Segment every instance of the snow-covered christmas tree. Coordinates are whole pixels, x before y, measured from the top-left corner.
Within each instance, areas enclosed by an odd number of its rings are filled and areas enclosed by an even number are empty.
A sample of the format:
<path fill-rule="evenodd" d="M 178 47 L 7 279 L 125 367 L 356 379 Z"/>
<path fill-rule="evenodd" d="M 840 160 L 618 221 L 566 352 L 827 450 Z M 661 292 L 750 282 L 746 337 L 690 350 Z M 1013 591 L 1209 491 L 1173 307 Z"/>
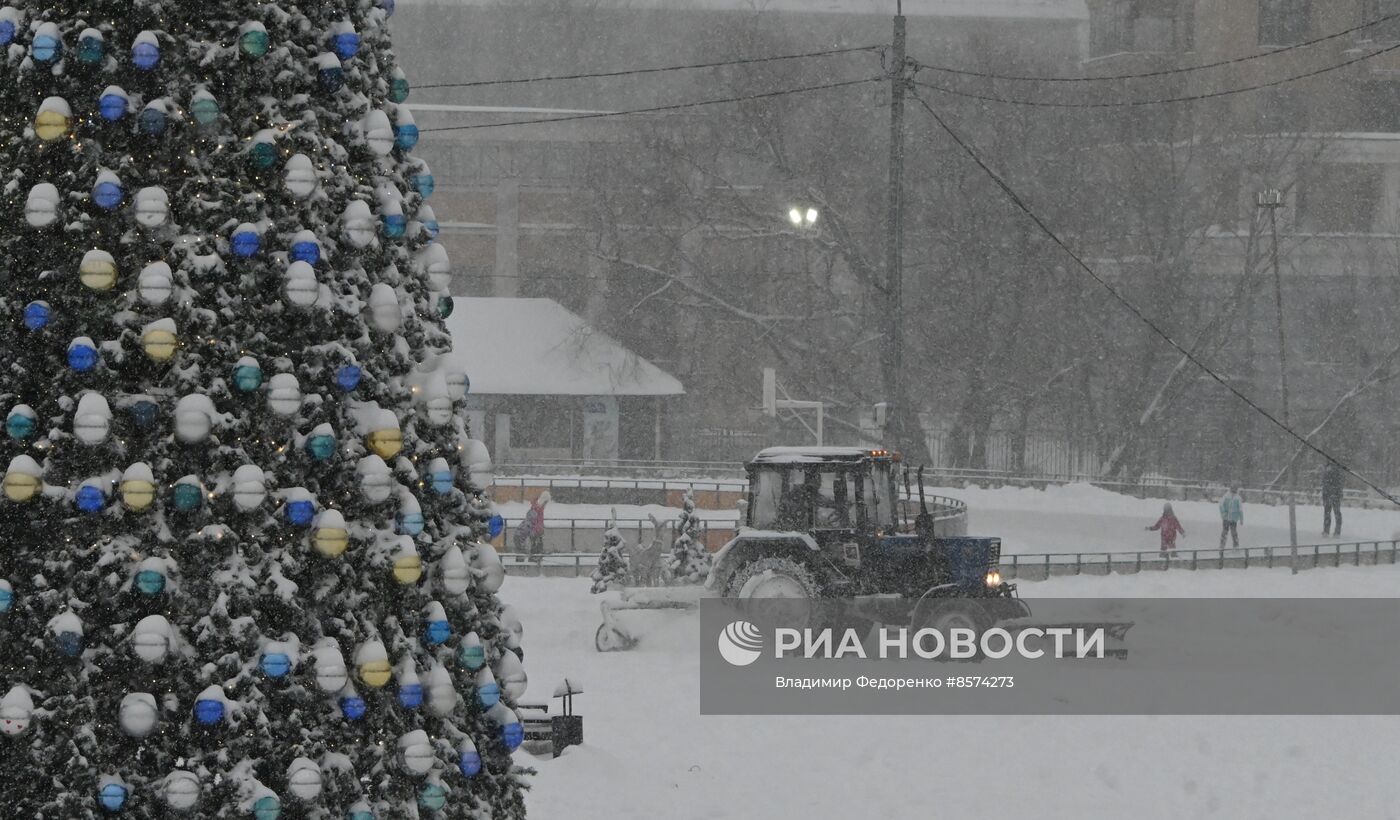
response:
<path fill-rule="evenodd" d="M 688 491 L 684 497 L 682 511 L 676 523 L 676 534 L 667 565 L 667 575 L 675 584 L 696 584 L 704 582 L 711 567 L 711 557 L 703 542 L 703 524 L 697 515 L 693 494 Z"/>
<path fill-rule="evenodd" d="M 326 0 L 314 3 L 154 0 L 17 1 L 0 9 L 0 169 L 0 258 L 4 258 L 0 342 L 9 353 L 0 377 L 7 448 L 0 524 L 0 800 L 7 816 L 59 820 L 105 816 L 235 818 L 523 817 L 522 786 L 510 755 L 523 734 L 511 705 L 525 690 L 519 622 L 495 595 L 505 575 L 493 550 L 480 541 L 492 511 L 480 492 L 489 458 L 455 411 L 466 378 L 445 371 L 448 265 L 429 206 L 433 176 L 410 152 L 419 137 L 388 39 L 393 0 Z"/>
<path fill-rule="evenodd" d="M 616 514 L 615 509 L 604 531 L 603 545 L 597 564 L 591 574 L 592 583 L 591 592 L 596 594 L 619 588 L 626 584 L 630 566 L 630 561 L 626 543 L 616 523 Z"/>

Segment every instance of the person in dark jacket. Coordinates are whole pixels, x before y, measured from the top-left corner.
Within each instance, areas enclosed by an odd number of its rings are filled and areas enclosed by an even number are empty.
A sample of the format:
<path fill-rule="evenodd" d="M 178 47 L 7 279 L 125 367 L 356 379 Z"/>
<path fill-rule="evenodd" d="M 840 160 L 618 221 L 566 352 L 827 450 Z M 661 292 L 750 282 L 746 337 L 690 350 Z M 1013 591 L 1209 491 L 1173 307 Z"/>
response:
<path fill-rule="evenodd" d="M 1341 502 L 1343 497 L 1344 481 L 1343 474 L 1338 463 L 1329 460 L 1324 467 L 1322 477 L 1322 497 L 1324 509 L 1324 535 L 1334 534 L 1340 537 L 1342 526 Z M 1336 522 L 1335 534 L 1332 531 L 1332 521 L 1334 514 Z"/>

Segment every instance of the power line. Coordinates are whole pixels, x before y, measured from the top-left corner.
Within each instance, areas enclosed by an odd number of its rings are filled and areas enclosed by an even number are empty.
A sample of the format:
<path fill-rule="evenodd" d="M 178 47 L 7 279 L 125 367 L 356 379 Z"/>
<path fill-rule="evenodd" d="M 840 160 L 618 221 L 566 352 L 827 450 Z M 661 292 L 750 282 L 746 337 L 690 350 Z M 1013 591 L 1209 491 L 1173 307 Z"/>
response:
<path fill-rule="evenodd" d="M 924 81 L 914 80 L 915 85 L 947 94 L 985 101 L 1024 106 L 1058 108 L 1084 108 L 1089 109 L 1123 107 L 1137 107 L 1197 101 L 1246 93 L 1270 88 L 1332 72 L 1400 49 L 1400 42 L 1385 48 L 1346 61 L 1264 83 L 1245 87 L 1185 96 L 1139 100 L 1124 100 L 1100 102 L 1062 102 L 1016 99 L 959 90 Z M 921 70 L 928 67 L 917 63 L 917 68 Z"/>
<path fill-rule="evenodd" d="M 483 123 L 422 129 L 423 133 L 505 127 L 635 115 L 680 110 L 711 105 L 734 103 L 851 86 L 886 81 L 888 77 L 875 77 L 857 80 L 852 80 L 725 98 L 696 101 L 620 111 L 588 113 L 528 120 L 522 120 L 494 123 Z"/>
<path fill-rule="evenodd" d="M 997 80 L 1061 83 L 1084 82 L 1103 82 L 1149 78 L 1196 72 L 1269 58 L 1344 37 L 1362 30 L 1400 19 L 1400 11 L 1344 30 L 1262 53 L 1221 60 L 1200 65 L 1116 75 L 1087 77 L 1061 76 L 1036 76 L 989 73 L 943 66 L 927 65 L 922 67 L 930 70 L 957 75 Z"/>
<path fill-rule="evenodd" d="M 985 162 L 975 149 L 956 132 L 918 93 L 912 96 L 934 120 L 967 155 L 1033 223 L 1086 273 L 1155 334 L 1163 339 L 1186 359 L 1254 411 L 1307 448 L 1336 464 L 1348 474 L 1400 507 L 1400 500 L 1338 460 L 1284 423 L 1232 385 L 1227 380 L 1175 339 L 1087 264 L 1024 200 L 1000 175 Z"/>
<path fill-rule="evenodd" d="M 766 63 L 770 62 L 838 55 L 859 52 L 880 50 L 884 47 L 876 45 L 833 49 L 801 53 L 666 66 L 561 75 L 547 75 L 474 81 L 457 83 L 440 83 L 414 86 L 418 90 L 445 88 L 463 88 L 602 78 L 609 78 L 686 70 Z"/>

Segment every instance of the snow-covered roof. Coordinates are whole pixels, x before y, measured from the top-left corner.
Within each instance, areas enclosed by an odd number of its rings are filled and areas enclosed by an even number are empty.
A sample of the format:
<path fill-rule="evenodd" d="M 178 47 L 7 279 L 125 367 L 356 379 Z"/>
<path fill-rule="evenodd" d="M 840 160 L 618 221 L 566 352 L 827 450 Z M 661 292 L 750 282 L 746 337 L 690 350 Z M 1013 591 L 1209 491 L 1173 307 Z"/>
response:
<path fill-rule="evenodd" d="M 882 451 L 859 447 L 833 446 L 819 447 L 815 446 L 805 447 L 778 446 L 764 449 L 755 456 L 754 461 L 766 463 L 812 463 L 835 460 L 846 460 L 866 458 Z"/>
<path fill-rule="evenodd" d="M 594 0 L 598 5 L 642 9 L 659 9 L 679 11 L 728 11 L 751 12 L 757 11 L 820 14 L 849 14 L 888 17 L 894 14 L 894 3 L 889 0 Z M 903 12 L 908 17 L 959 17 L 963 18 L 1088 20 L 1087 0 L 903 0 Z M 401 5 L 487 5 L 495 0 L 399 0 Z"/>
<path fill-rule="evenodd" d="M 446 322 L 453 339 L 453 352 L 447 357 L 451 367 L 467 373 L 472 394 L 507 395 L 655 396 L 680 395 L 686 391 L 677 379 L 597 330 L 553 300 L 541 298 L 454 297 L 454 310 Z"/>

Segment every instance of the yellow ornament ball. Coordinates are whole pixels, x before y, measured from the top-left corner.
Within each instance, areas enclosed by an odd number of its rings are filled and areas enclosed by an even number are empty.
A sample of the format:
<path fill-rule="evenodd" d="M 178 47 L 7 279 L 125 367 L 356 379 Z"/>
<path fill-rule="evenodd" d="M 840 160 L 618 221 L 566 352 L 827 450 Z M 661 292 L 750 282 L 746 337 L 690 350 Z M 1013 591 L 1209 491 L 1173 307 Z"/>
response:
<path fill-rule="evenodd" d="M 120 488 L 122 500 L 126 507 L 133 511 L 140 512 L 150 507 L 155 499 L 156 491 L 155 485 L 151 482 L 139 479 L 122 481 Z"/>
<path fill-rule="evenodd" d="M 34 122 L 35 132 L 40 139 L 46 141 L 53 141 L 63 138 L 68 134 L 71 124 L 71 118 L 60 111 L 54 110 L 46 110 L 38 113 Z"/>
<path fill-rule="evenodd" d="M 169 361 L 174 355 L 178 346 L 177 336 L 169 330 L 159 329 L 153 329 L 146 332 L 142 337 L 142 341 L 145 352 L 153 361 Z"/>
<path fill-rule="evenodd" d="M 389 459 L 401 452 L 403 441 L 402 432 L 396 428 L 372 431 L 368 438 L 368 446 L 374 453 L 382 458 Z"/>
<path fill-rule="evenodd" d="M 348 546 L 349 540 L 348 532 L 344 528 L 323 527 L 317 529 L 313 538 L 313 544 L 317 552 L 327 557 L 337 557 L 344 553 Z"/>
<path fill-rule="evenodd" d="M 420 556 L 412 554 L 402 556 L 394 560 L 393 573 L 396 580 L 403 584 L 414 584 L 422 577 L 422 564 Z"/>
<path fill-rule="evenodd" d="M 372 660 L 361 664 L 359 668 L 359 678 L 367 685 L 374 688 L 380 688 L 386 685 L 391 677 L 391 669 L 388 660 Z"/>
<path fill-rule="evenodd" d="M 41 482 L 39 477 L 25 473 L 7 472 L 3 480 L 3 488 L 5 496 L 12 501 L 25 502 L 34 498 L 40 490 Z"/>
<path fill-rule="evenodd" d="M 102 291 L 109 290 L 117 283 L 117 267 L 114 261 L 110 256 L 103 254 L 89 254 L 82 262 L 79 271 L 80 279 L 83 285 L 91 289 Z"/>

